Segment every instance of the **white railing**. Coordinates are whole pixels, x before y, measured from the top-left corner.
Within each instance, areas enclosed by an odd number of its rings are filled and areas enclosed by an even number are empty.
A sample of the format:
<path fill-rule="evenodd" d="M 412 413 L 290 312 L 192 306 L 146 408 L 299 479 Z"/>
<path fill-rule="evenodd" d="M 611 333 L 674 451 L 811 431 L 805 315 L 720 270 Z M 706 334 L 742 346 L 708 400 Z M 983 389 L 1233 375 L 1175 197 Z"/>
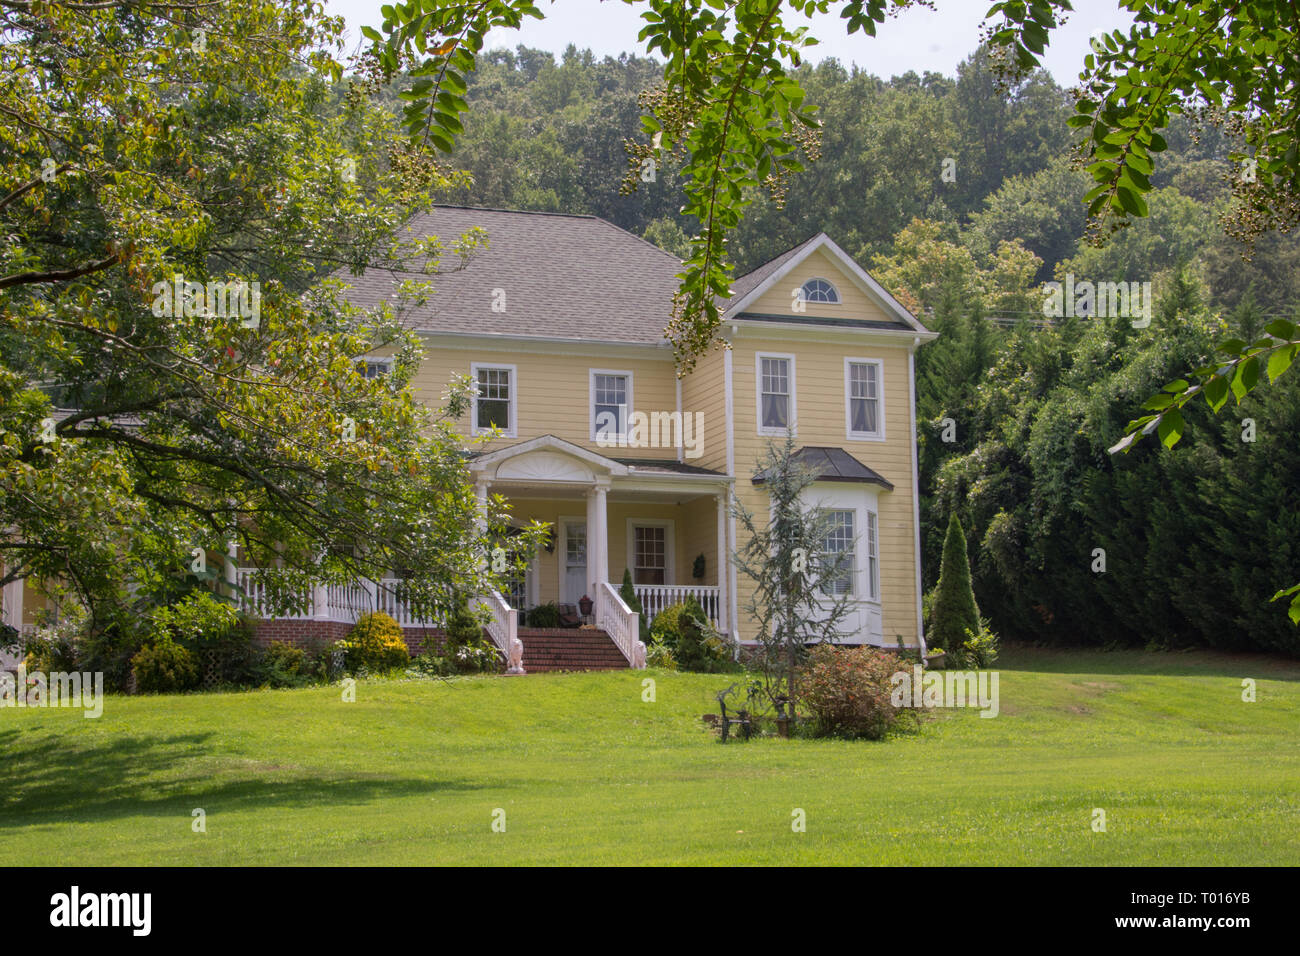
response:
<path fill-rule="evenodd" d="M 381 581 L 376 600 L 377 609 L 391 615 L 401 626 L 428 627 L 440 627 L 443 622 L 439 619 L 416 613 L 408 604 L 397 597 L 396 590 L 401 583 L 401 579 L 393 578 L 386 578 Z"/>
<path fill-rule="evenodd" d="M 309 600 L 300 605 L 300 611 L 288 613 L 272 613 L 265 584 L 256 577 L 258 568 L 236 568 L 236 583 L 240 589 L 240 602 L 243 609 L 247 612 L 261 617 L 292 620 L 311 619 L 316 617 L 314 602 Z"/>
<path fill-rule="evenodd" d="M 516 675 L 525 673 L 522 665 L 523 645 L 517 634 L 518 611 L 511 608 L 499 592 L 493 590 L 479 598 L 479 603 L 487 610 L 489 618 L 486 629 L 494 642 L 502 652 L 507 663 L 507 674 Z"/>
<path fill-rule="evenodd" d="M 639 638 L 639 615 L 628 607 L 612 584 L 603 581 L 597 588 L 596 609 L 596 625 L 608 634 L 633 668 L 640 669 L 646 667 L 646 648 Z"/>
<path fill-rule="evenodd" d="M 720 595 L 718 586 L 672 585 L 634 585 L 634 591 L 646 617 L 647 626 L 651 625 L 656 615 L 672 605 L 683 602 L 692 596 L 697 599 L 709 620 L 716 627 L 720 627 Z"/>

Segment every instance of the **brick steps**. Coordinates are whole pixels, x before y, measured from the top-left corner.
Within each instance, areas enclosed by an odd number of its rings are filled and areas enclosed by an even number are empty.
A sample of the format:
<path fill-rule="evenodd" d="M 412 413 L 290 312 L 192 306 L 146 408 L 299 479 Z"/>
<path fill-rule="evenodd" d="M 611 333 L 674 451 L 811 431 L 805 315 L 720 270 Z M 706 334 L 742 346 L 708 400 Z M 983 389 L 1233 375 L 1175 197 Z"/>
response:
<path fill-rule="evenodd" d="M 524 646 L 523 667 L 529 673 L 562 671 L 605 670 L 627 668 L 628 662 L 605 631 L 569 629 L 541 629 L 519 628 L 518 635 Z"/>

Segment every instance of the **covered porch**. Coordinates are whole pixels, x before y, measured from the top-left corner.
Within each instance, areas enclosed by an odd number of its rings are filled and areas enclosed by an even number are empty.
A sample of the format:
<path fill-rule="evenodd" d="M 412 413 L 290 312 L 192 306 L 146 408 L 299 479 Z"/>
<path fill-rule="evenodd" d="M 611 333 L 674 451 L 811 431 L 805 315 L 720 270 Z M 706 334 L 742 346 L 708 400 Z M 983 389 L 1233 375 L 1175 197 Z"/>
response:
<path fill-rule="evenodd" d="M 627 571 L 648 623 L 665 608 L 694 596 L 719 632 L 730 633 L 733 610 L 729 602 L 727 518 L 731 479 L 726 476 L 669 459 L 612 459 L 552 436 L 544 436 L 477 457 L 470 465 L 482 507 L 490 494 L 500 494 L 511 503 L 513 518 L 521 524 L 537 519 L 553 529 L 547 544 L 534 555 L 526 572 L 503 597 L 512 609 L 523 612 L 522 627 L 528 627 L 528 611 L 548 603 L 577 607 L 584 596 L 598 606 L 607 591 L 617 592 Z"/>

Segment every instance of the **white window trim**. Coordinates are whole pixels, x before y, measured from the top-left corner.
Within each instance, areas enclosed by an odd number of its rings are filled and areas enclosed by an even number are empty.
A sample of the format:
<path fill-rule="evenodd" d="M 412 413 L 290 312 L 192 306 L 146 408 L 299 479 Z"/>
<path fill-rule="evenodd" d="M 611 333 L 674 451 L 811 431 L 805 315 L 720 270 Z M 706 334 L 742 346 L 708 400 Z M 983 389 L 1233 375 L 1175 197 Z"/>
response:
<path fill-rule="evenodd" d="M 836 283 L 823 276 L 811 276 L 798 287 L 804 294 L 805 302 L 809 304 L 822 305 L 839 306 L 843 304 L 843 299 Z M 836 297 L 835 302 L 826 302 L 819 300 L 813 300 L 807 297 L 806 288 L 809 283 L 818 280 L 825 283 L 830 286 Z"/>
<path fill-rule="evenodd" d="M 477 393 L 478 373 L 480 369 L 509 370 L 510 376 L 509 427 L 501 432 L 501 437 L 512 438 L 517 437 L 517 418 L 519 399 L 519 384 L 517 366 L 513 364 L 486 362 L 471 362 L 471 376 L 474 386 L 475 399 L 470 412 L 471 418 L 471 433 L 477 435 L 488 433 L 492 429 L 479 427 L 477 421 Z"/>
<path fill-rule="evenodd" d="M 675 539 L 675 519 L 644 518 L 628 517 L 626 524 L 626 540 L 627 568 L 631 571 L 635 587 L 635 527 L 665 527 L 665 585 L 676 584 Z"/>
<path fill-rule="evenodd" d="M 761 436 L 783 437 L 788 433 L 786 429 L 766 427 L 763 426 L 762 405 L 763 390 L 762 369 L 763 358 L 788 360 L 789 378 L 789 434 L 793 437 L 797 437 L 798 424 L 797 405 L 796 365 L 795 354 L 768 352 L 758 352 L 755 356 L 755 403 L 757 434 Z"/>
<path fill-rule="evenodd" d="M 382 366 L 384 376 L 391 372 L 393 361 L 393 357 L 381 356 L 377 357 L 373 356 L 367 356 L 360 360 L 366 365 L 366 373 L 368 373 L 370 365 Z"/>
<path fill-rule="evenodd" d="M 886 434 L 884 367 L 883 360 L 871 358 L 844 358 L 844 379 L 846 439 L 852 441 L 864 441 L 885 442 Z M 878 402 L 878 428 L 876 432 L 857 432 L 852 429 L 852 400 L 851 369 L 852 365 L 875 365 L 877 370 Z"/>
<path fill-rule="evenodd" d="M 843 487 L 831 488 L 815 483 L 803 496 L 803 506 L 807 511 L 817 506 L 827 511 L 840 510 L 851 510 L 855 512 L 855 532 L 854 547 L 855 561 L 853 594 L 849 600 L 850 605 L 864 605 L 878 608 L 883 605 L 880 580 L 881 563 L 881 527 L 878 496 L 872 489 Z M 875 515 L 876 535 L 876 564 L 874 580 L 872 580 L 869 556 L 868 514 Z"/>
<path fill-rule="evenodd" d="M 598 374 L 605 375 L 624 376 L 627 382 L 626 393 L 627 402 L 624 423 L 625 428 L 629 425 L 632 413 L 635 407 L 633 393 L 634 384 L 632 371 L 600 368 L 589 368 L 589 441 L 597 443 L 597 428 L 595 408 L 595 378 Z M 627 433 L 623 432 L 615 436 L 618 444 L 601 446 L 602 447 L 626 447 Z"/>

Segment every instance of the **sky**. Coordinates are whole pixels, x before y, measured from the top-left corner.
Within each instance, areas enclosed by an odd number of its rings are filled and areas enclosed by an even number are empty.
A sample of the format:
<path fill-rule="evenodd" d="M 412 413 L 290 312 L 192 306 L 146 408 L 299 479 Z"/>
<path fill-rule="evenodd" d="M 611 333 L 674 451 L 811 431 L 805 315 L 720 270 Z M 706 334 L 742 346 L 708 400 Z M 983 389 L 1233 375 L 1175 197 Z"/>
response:
<path fill-rule="evenodd" d="M 834 12 L 815 18 L 810 32 L 822 42 L 810 50 L 808 58 L 815 62 L 833 56 L 846 65 L 853 63 L 885 79 L 911 70 L 955 74 L 956 66 L 974 50 L 979 41 L 981 23 L 993 0 L 934 0 L 935 10 L 914 7 L 885 22 L 874 39 L 858 33 L 849 37 Z M 520 30 L 502 30 L 487 37 L 488 48 L 512 48 L 521 44 L 559 54 L 572 42 L 580 49 L 590 48 L 599 57 L 627 52 L 644 53 L 636 38 L 641 26 L 639 6 L 630 6 L 618 0 L 537 0 L 546 20 L 527 20 Z M 1074 86 L 1093 32 L 1129 26 L 1132 17 L 1119 8 L 1118 0 L 1074 0 L 1075 11 L 1066 24 L 1054 33 L 1043 63 L 1062 86 Z M 389 0 L 325 0 L 328 13 L 345 17 L 351 36 L 349 52 L 360 37 L 361 25 L 381 26 L 380 7 Z"/>

